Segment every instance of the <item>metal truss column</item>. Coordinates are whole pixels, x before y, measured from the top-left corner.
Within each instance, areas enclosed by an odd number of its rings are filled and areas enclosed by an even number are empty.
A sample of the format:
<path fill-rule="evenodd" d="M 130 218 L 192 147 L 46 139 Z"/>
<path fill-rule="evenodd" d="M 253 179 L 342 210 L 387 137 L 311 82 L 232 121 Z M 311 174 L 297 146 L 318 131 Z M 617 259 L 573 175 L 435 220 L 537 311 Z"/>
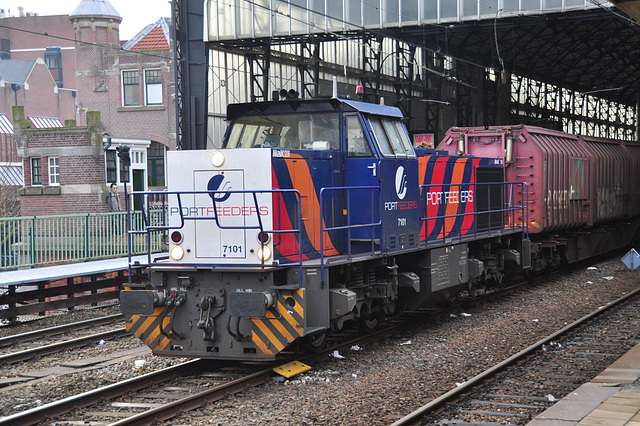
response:
<path fill-rule="evenodd" d="M 456 91 L 457 121 L 458 125 L 463 126 L 471 126 L 477 124 L 471 122 L 472 118 L 471 114 L 472 110 L 471 98 L 472 94 L 472 89 L 469 85 L 461 84 L 457 84 Z M 456 63 L 456 75 L 457 79 L 467 82 L 473 81 L 473 71 L 472 66 L 464 62 L 458 61 Z"/>
<path fill-rule="evenodd" d="M 397 105 L 403 113 L 405 117 L 411 117 L 411 108 L 414 78 L 414 62 L 416 47 L 412 45 L 407 48 L 405 43 L 397 39 L 396 44 L 396 72 L 394 85 L 396 93 Z"/>
<path fill-rule="evenodd" d="M 440 102 L 431 102 L 432 98 L 435 100 L 440 100 L 442 93 L 442 78 L 425 73 L 424 78 L 424 84 L 423 88 L 427 99 L 424 100 L 425 124 L 425 129 L 427 133 L 433 133 L 434 137 L 434 141 L 438 141 L 440 137 L 438 129 L 439 117 L 441 106 Z M 430 69 L 442 72 L 443 68 L 442 60 L 438 60 L 435 53 L 424 49 L 423 54 L 425 69 Z"/>
<path fill-rule="evenodd" d="M 310 99 L 318 96 L 319 89 L 320 69 L 320 62 L 319 55 L 320 47 L 318 42 L 313 43 L 301 42 L 300 47 L 300 56 L 302 60 L 298 66 L 298 71 L 300 75 L 300 85 L 301 83 L 300 95 L 302 99 Z"/>
<path fill-rule="evenodd" d="M 263 53 L 251 53 L 246 56 L 250 73 L 250 96 L 251 102 L 263 101 L 264 102 L 269 100 L 269 95 L 268 90 L 270 62 L 271 58 L 269 45 L 263 46 Z"/>
<path fill-rule="evenodd" d="M 499 102 L 498 92 L 499 88 L 498 78 L 500 78 L 500 73 L 496 72 L 492 75 L 489 69 L 485 69 L 483 82 L 484 84 L 484 99 L 485 99 L 483 111 L 483 124 L 488 126 L 497 125 L 499 124 L 497 119 L 499 116 L 498 112 Z"/>
<path fill-rule="evenodd" d="M 207 82 L 208 58 L 202 37 L 203 29 L 203 13 L 201 3 L 193 0 L 175 0 L 172 7 L 173 35 L 175 46 L 174 52 L 176 111 L 176 120 L 177 146 L 182 149 L 206 149 L 207 125 L 207 95 L 208 91 Z"/>
<path fill-rule="evenodd" d="M 362 58 L 363 62 L 362 66 L 363 74 L 362 72 L 361 82 L 364 89 L 363 101 L 377 103 L 379 100 L 379 95 L 381 76 L 381 57 L 383 45 L 383 36 L 365 36 L 362 40 Z"/>

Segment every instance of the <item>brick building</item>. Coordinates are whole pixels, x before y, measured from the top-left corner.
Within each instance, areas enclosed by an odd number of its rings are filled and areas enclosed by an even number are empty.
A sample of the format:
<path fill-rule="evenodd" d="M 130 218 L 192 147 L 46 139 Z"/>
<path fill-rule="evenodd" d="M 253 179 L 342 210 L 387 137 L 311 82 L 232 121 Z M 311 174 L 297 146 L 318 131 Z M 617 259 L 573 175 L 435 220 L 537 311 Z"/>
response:
<path fill-rule="evenodd" d="M 86 113 L 87 126 L 75 126 L 74 120 L 67 120 L 65 128 L 32 129 L 25 117 L 23 107 L 15 107 L 13 111 L 14 139 L 17 143 L 18 153 L 23 159 L 25 182 L 20 192 L 22 211 L 34 216 L 57 215 L 76 213 L 85 213 L 108 212 L 109 208 L 105 201 L 108 191 L 105 174 L 102 125 L 100 121 L 100 112 L 94 111 Z"/>
<path fill-rule="evenodd" d="M 24 187 L 21 193 L 22 215 L 38 215 L 45 197 L 58 197 L 60 201 L 46 200 L 47 206 L 69 205 L 63 212 L 100 211 L 92 202 L 99 200 L 110 182 L 129 182 L 129 189 L 142 190 L 165 187 L 165 151 L 176 147 L 175 84 L 170 19 L 162 18 L 146 27 L 127 43 L 119 39 L 119 25 L 123 19 L 107 0 L 82 0 L 69 16 L 28 16 L 0 18 L 0 112 L 14 119 L 12 125 L 25 135 L 13 139 L 25 144 L 19 149 L 24 167 Z M 49 71 L 38 80 L 50 86 L 29 82 L 14 90 L 9 82 L 2 86 L 2 62 L 6 66 L 19 61 L 33 61 L 38 72 Z M 12 109 L 16 106 L 22 107 L 26 116 L 54 117 L 62 121 L 73 120 L 81 127 L 75 128 L 30 130 L 25 123 L 17 127 Z M 115 148 L 123 145 L 131 146 L 131 165 L 128 173 L 123 173 Z M 75 147 L 84 152 L 93 148 L 92 155 L 75 158 L 66 154 Z M 99 111 L 100 122 L 93 121 L 89 111 Z M 99 131 L 102 136 L 99 144 L 95 138 Z M 46 214 L 55 214 L 50 208 Z"/>

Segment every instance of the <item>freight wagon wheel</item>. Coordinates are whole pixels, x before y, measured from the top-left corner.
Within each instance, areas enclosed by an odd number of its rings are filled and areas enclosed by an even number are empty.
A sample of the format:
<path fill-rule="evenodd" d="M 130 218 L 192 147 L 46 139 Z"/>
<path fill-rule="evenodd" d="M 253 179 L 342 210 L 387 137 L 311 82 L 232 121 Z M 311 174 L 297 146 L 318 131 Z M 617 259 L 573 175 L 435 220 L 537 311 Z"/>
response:
<path fill-rule="evenodd" d="M 374 313 L 370 313 L 367 305 L 363 304 L 361 310 L 358 322 L 359 322 L 359 326 L 360 330 L 368 334 L 373 334 L 378 326 L 379 322 L 378 316 Z"/>
<path fill-rule="evenodd" d="M 328 342 L 327 333 L 326 331 L 322 332 L 309 335 L 304 337 L 304 345 L 306 350 L 312 353 L 318 353 L 322 351 L 326 348 Z"/>

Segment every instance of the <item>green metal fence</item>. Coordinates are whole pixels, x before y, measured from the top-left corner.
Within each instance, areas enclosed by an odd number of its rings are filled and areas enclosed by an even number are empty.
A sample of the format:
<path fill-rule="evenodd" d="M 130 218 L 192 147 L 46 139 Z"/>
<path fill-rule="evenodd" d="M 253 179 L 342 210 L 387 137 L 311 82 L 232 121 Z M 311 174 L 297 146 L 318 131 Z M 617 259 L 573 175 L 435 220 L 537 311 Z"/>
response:
<path fill-rule="evenodd" d="M 77 262 L 127 256 L 128 252 L 127 237 L 127 212 L 117 212 L 115 213 L 78 214 L 67 215 L 8 218 L 0 218 L 0 270 L 34 267 L 55 264 Z M 133 255 L 147 254 L 147 235 L 129 235 Z M 151 252 L 156 253 L 162 251 L 163 232 L 151 232 L 150 244 Z M 130 230 L 144 230 L 145 226 L 142 212 L 134 211 L 131 215 Z M 162 210 L 152 210 L 149 216 L 152 225 L 163 225 L 164 216 Z"/>

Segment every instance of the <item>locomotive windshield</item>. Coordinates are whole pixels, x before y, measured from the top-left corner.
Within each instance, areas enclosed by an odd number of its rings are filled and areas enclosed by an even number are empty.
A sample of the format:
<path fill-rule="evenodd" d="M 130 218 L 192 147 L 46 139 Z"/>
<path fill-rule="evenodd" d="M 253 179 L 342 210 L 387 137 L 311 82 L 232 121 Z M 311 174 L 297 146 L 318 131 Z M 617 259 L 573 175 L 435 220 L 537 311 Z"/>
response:
<path fill-rule="evenodd" d="M 404 157 L 415 158 L 415 154 L 411 142 L 401 121 L 375 117 L 370 117 L 369 121 L 377 142 L 382 153 L 386 157 Z"/>
<path fill-rule="evenodd" d="M 257 147 L 294 149 L 335 150 L 339 149 L 339 117 L 337 113 L 289 114 L 244 116 L 232 123 L 230 130 L 226 148 L 253 148 Z"/>

